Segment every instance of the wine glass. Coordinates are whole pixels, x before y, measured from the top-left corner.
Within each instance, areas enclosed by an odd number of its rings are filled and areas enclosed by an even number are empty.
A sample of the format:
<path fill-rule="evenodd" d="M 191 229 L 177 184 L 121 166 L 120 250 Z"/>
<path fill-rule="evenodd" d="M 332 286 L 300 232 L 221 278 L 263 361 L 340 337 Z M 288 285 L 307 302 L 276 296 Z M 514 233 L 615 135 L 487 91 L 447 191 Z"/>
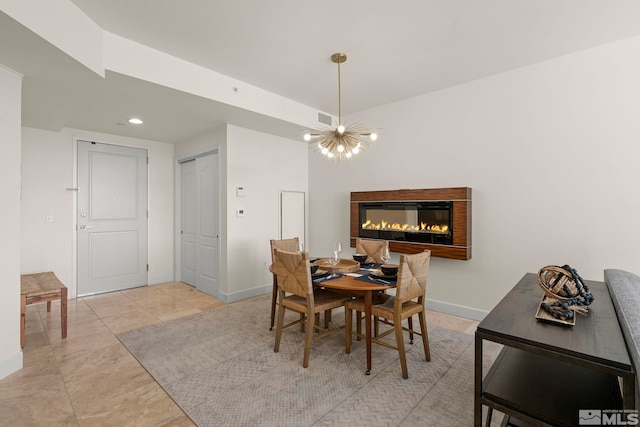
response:
<path fill-rule="evenodd" d="M 387 262 L 391 259 L 388 247 L 384 247 L 382 250 L 380 257 L 384 264 L 389 263 Z"/>
<path fill-rule="evenodd" d="M 342 251 L 342 247 L 341 242 L 337 242 L 334 244 L 333 251 L 335 251 L 338 253 L 338 257 Z"/>
<path fill-rule="evenodd" d="M 331 264 L 333 266 L 337 265 L 339 261 L 339 253 L 337 250 L 333 250 L 329 258 L 329 264 Z"/>

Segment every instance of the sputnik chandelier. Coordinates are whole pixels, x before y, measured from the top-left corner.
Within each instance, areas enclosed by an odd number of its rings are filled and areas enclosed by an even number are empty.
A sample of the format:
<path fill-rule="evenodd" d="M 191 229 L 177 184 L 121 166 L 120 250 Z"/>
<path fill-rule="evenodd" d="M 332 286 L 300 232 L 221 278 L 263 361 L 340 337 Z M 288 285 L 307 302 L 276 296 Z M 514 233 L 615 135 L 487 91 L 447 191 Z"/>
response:
<path fill-rule="evenodd" d="M 342 53 L 336 53 L 331 56 L 332 62 L 336 63 L 338 67 L 338 125 L 335 129 L 319 130 L 312 133 L 308 133 L 304 135 L 304 140 L 308 142 L 318 140 L 316 149 L 324 155 L 333 160 L 341 160 L 350 158 L 368 146 L 369 142 L 377 140 L 377 134 L 373 132 L 368 132 L 361 126 L 357 124 L 346 126 L 343 124 L 341 116 L 341 89 L 340 64 L 345 62 L 347 58 L 346 54 Z"/>

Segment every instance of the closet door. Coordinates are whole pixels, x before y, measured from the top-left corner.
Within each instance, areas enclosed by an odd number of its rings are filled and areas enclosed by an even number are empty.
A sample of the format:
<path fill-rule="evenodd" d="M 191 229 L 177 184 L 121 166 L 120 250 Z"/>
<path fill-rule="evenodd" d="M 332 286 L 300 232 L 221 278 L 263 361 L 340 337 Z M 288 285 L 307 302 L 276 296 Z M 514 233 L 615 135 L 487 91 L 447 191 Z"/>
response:
<path fill-rule="evenodd" d="M 182 258 L 181 277 L 182 281 L 194 285 L 200 290 L 214 296 L 219 297 L 219 176 L 218 153 L 212 153 L 181 164 L 181 238 Z"/>

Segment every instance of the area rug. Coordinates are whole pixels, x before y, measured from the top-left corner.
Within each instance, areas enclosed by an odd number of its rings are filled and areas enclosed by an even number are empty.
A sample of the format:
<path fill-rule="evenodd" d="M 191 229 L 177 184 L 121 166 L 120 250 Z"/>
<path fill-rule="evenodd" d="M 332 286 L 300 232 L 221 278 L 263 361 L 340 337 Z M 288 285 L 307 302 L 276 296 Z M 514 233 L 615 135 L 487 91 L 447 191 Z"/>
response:
<path fill-rule="evenodd" d="M 473 397 L 474 355 L 473 336 L 436 326 L 428 326 L 432 361 L 425 362 L 423 348 L 418 340 L 412 345 L 406 344 L 409 379 L 402 379 L 397 351 L 373 345 L 373 368 L 370 376 L 365 375 L 366 357 L 364 341 L 354 341 L 350 355 L 344 352 L 344 334 L 340 332 L 314 342 L 308 368 L 302 368 L 304 334 L 295 326 L 284 330 L 279 353 L 273 351 L 275 331 L 269 331 L 270 295 L 264 295 L 186 317 L 119 334 L 119 339 L 194 422 L 200 426 L 322 426 L 326 425 L 371 426 L 444 426 L 473 424 Z M 484 367 L 489 366 L 498 353 L 499 347 L 486 344 Z M 336 310 L 331 323 L 343 325 L 343 314 Z"/>

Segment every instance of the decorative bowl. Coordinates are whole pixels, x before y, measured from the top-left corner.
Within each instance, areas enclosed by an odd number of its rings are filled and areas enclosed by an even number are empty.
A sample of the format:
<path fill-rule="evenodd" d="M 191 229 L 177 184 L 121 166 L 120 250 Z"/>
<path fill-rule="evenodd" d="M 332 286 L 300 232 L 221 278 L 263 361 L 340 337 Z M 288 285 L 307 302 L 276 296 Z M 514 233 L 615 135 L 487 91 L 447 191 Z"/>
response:
<path fill-rule="evenodd" d="M 355 253 L 357 254 L 353 254 L 353 259 L 358 262 L 361 263 L 365 263 L 368 257 L 368 255 L 364 254 L 359 254 Z"/>
<path fill-rule="evenodd" d="M 396 264 L 381 264 L 380 268 L 382 272 L 385 276 L 393 276 L 397 275 L 398 270 L 399 266 Z"/>

